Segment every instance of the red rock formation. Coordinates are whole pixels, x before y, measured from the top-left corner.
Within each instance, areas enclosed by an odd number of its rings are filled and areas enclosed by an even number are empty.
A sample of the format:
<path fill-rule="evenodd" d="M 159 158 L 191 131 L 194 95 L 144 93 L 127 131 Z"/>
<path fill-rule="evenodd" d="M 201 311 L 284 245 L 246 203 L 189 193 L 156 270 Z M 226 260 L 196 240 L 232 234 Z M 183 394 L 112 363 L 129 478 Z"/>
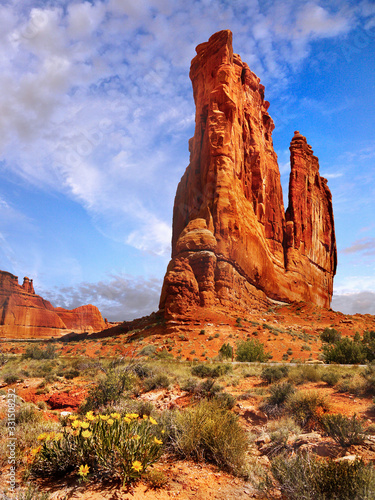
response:
<path fill-rule="evenodd" d="M 35 294 L 32 281 L 25 277 L 21 287 L 18 283 L 18 278 L 8 272 L 0 271 L 0 337 L 7 338 L 43 338 L 59 336 L 72 330 L 79 333 L 86 331 L 91 332 L 103 330 L 106 325 L 97 308 L 91 305 L 80 307 L 71 311 L 60 308 L 54 308 L 50 302 Z"/>
<path fill-rule="evenodd" d="M 217 33 L 196 48 L 197 56 L 193 59 L 190 72 L 196 107 L 196 123 L 194 137 L 189 141 L 190 163 L 177 188 L 173 214 L 172 258 L 167 270 L 160 301 L 160 309 L 165 310 L 166 318 L 185 314 L 198 306 L 209 307 L 215 306 L 247 308 L 253 298 L 266 300 L 270 298 L 289 302 L 302 300 L 329 307 L 336 264 L 336 254 L 331 197 L 325 181 L 318 174 L 318 161 L 302 136 L 296 135 L 291 144 L 292 166 L 289 208 L 285 217 L 278 164 L 272 141 L 273 122 L 268 112 L 269 103 L 264 100 L 264 88 L 257 77 L 232 49 L 232 34 L 228 30 Z"/>

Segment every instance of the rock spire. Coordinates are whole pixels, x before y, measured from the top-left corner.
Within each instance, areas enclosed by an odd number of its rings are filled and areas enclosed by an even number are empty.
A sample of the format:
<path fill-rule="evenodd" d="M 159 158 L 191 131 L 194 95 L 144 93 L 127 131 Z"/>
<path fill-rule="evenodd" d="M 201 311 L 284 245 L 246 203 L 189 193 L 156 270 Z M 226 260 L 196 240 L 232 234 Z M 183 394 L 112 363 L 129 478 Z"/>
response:
<path fill-rule="evenodd" d="M 214 34 L 208 41 L 197 46 L 190 71 L 196 108 L 195 135 L 189 142 L 190 162 L 177 188 L 173 213 L 172 258 L 166 273 L 159 306 L 169 318 L 185 314 L 197 307 L 247 308 L 251 300 L 307 301 L 323 307 L 329 307 L 336 267 L 336 249 L 331 195 L 326 180 L 320 177 L 318 160 L 302 135 L 296 131 L 291 143 L 291 169 L 289 191 L 289 205 L 285 213 L 278 164 L 272 141 L 273 121 L 268 112 L 269 103 L 264 99 L 264 87 L 258 78 L 232 49 L 232 32 L 226 30 Z"/>

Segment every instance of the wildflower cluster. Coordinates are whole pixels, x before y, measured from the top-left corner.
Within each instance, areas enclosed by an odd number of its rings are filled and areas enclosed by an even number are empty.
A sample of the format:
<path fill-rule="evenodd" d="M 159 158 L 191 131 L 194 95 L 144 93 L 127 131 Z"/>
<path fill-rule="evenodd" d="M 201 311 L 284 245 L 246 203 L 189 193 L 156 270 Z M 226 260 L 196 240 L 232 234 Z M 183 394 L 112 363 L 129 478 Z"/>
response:
<path fill-rule="evenodd" d="M 161 436 L 163 432 L 154 418 L 145 415 L 141 416 L 135 413 L 127 413 L 123 416 L 119 413 L 102 414 L 96 415 L 90 410 L 83 419 L 73 415 L 69 416 L 68 422 L 61 433 L 43 433 L 38 438 L 39 446 L 30 451 L 33 458 L 31 470 L 34 474 L 49 474 L 64 473 L 75 470 L 82 479 L 87 480 L 88 473 L 121 477 L 124 484 L 136 480 L 145 472 L 147 468 L 158 460 L 161 456 L 163 443 Z"/>

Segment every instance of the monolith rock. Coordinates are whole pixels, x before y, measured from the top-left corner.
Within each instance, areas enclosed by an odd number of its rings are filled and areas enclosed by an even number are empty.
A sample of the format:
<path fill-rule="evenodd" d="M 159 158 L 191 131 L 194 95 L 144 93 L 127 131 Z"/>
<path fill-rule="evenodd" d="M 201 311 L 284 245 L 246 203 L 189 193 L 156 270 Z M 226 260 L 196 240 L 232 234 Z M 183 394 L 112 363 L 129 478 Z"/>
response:
<path fill-rule="evenodd" d="M 72 310 L 61 308 L 54 308 L 51 303 L 35 293 L 32 280 L 25 277 L 21 286 L 18 282 L 18 277 L 4 271 L 0 271 L 0 338 L 13 339 L 43 338 L 58 337 L 72 331 L 77 333 L 101 331 L 108 326 L 102 317 L 97 307 L 90 305 L 82 306 Z"/>
<path fill-rule="evenodd" d="M 264 99 L 264 87 L 258 78 L 232 49 L 232 32 L 225 30 L 215 34 L 205 43 L 198 45 L 190 70 L 196 109 L 194 137 L 189 141 L 190 162 L 177 188 L 173 213 L 172 257 L 165 276 L 160 302 L 160 309 L 169 320 L 192 313 L 196 308 L 237 310 L 247 310 L 256 300 L 264 302 L 271 300 L 286 302 L 303 301 L 327 308 L 330 304 L 336 267 L 336 248 L 331 194 L 327 186 L 327 181 L 319 175 L 319 162 L 303 135 L 296 131 L 291 142 L 291 169 L 289 189 L 289 206 L 285 212 L 276 153 L 273 148 L 272 135 L 274 124 L 268 112 L 269 103 Z"/>

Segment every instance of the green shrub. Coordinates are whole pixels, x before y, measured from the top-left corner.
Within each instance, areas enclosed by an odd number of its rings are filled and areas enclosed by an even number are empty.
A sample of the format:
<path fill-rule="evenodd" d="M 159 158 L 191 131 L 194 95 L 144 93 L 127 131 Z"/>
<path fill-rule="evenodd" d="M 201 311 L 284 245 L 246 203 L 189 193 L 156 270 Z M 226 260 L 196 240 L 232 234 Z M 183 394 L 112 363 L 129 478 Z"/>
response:
<path fill-rule="evenodd" d="M 286 408 L 289 414 L 293 416 L 299 426 L 313 429 L 318 425 L 321 417 L 328 409 L 328 404 L 326 398 L 317 391 L 298 391 L 289 397 L 286 403 Z"/>
<path fill-rule="evenodd" d="M 132 379 L 128 371 L 111 368 L 103 379 L 89 391 L 88 396 L 80 408 L 80 413 L 85 413 L 91 410 L 95 410 L 117 402 L 119 401 L 124 391 L 130 389 L 132 385 Z"/>
<path fill-rule="evenodd" d="M 31 404 L 22 404 L 15 413 L 15 420 L 16 424 L 35 422 L 33 423 L 40 421 L 42 417 L 41 413 Z"/>
<path fill-rule="evenodd" d="M 268 366 L 263 369 L 261 373 L 261 378 L 269 384 L 276 382 L 287 376 L 289 371 L 289 367 L 285 366 L 276 365 L 274 366 Z"/>
<path fill-rule="evenodd" d="M 336 329 L 326 327 L 322 333 L 320 334 L 320 338 L 322 342 L 329 343 L 333 344 L 341 340 L 341 334 L 335 330 Z"/>
<path fill-rule="evenodd" d="M 341 378 L 341 375 L 337 371 L 326 369 L 328 370 L 325 370 L 321 377 L 321 380 L 330 386 L 334 386 L 338 383 Z"/>
<path fill-rule="evenodd" d="M 261 405 L 261 409 L 268 415 L 272 417 L 278 416 L 282 414 L 285 408 L 285 405 L 288 399 L 295 393 L 295 389 L 293 385 L 287 381 L 272 384 L 269 388 L 270 395 L 266 398 L 265 402 Z"/>
<path fill-rule="evenodd" d="M 3 376 L 3 380 L 5 384 L 10 385 L 17 382 L 19 380 L 19 376 L 17 374 L 13 373 L 10 373 Z"/>
<path fill-rule="evenodd" d="M 264 351 L 264 345 L 257 340 L 248 340 L 246 341 L 242 341 L 237 344 L 236 356 L 236 360 L 242 362 L 253 362 L 257 361 L 259 362 L 263 362 L 267 361 L 270 357 L 270 355 Z"/>
<path fill-rule="evenodd" d="M 219 354 L 222 358 L 227 359 L 232 359 L 233 355 L 233 347 L 228 343 L 224 343 L 219 350 Z"/>
<path fill-rule="evenodd" d="M 143 380 L 143 386 L 146 392 L 157 389 L 161 388 L 165 388 L 165 389 L 169 388 L 170 384 L 170 379 L 166 374 L 160 373 L 153 376 L 152 376 Z"/>
<path fill-rule="evenodd" d="M 223 364 L 214 366 L 211 366 L 207 364 L 199 364 L 192 367 L 191 370 L 192 375 L 202 378 L 217 378 L 226 374 L 232 370 L 232 366 L 227 364 Z"/>
<path fill-rule="evenodd" d="M 180 457 L 200 461 L 204 460 L 215 464 L 221 468 L 237 475 L 243 474 L 247 448 L 247 438 L 245 430 L 240 425 L 236 415 L 221 407 L 219 403 L 215 401 L 202 400 L 196 406 L 188 408 L 182 411 L 176 411 L 170 412 L 164 416 L 166 433 L 169 437 L 168 444 L 170 450 Z"/>
<path fill-rule="evenodd" d="M 140 417 L 136 414 L 127 414 L 123 417 L 118 413 L 94 416 L 92 412 L 88 412 L 82 421 L 77 418 L 71 420 L 71 426 L 64 427 L 62 433 L 44 433 L 38 437 L 40 445 L 31 452 L 35 457 L 31 467 L 32 474 L 40 476 L 62 474 L 75 470 L 77 474 L 86 479 L 89 474 L 104 476 L 112 478 L 120 477 L 124 484 L 137 480 L 146 472 L 147 468 L 158 460 L 161 456 L 163 443 L 160 437 L 161 433 L 155 420 L 151 417 Z"/>
<path fill-rule="evenodd" d="M 321 367 L 315 365 L 311 365 L 305 364 L 291 368 L 288 374 L 288 379 L 292 382 L 297 385 L 303 384 L 307 382 L 318 382 L 321 378 L 322 371 Z"/>
<path fill-rule="evenodd" d="M 160 470 L 150 470 L 147 474 L 145 478 L 146 481 L 149 487 L 153 489 L 158 489 L 163 487 L 167 485 L 168 481 L 168 479 L 166 475 Z"/>
<path fill-rule="evenodd" d="M 344 338 L 338 341 L 334 344 L 327 344 L 323 346 L 323 352 L 326 363 L 351 364 L 359 364 L 363 363 L 366 359 L 366 351 L 363 345 L 359 343 L 355 342 L 348 338 Z"/>
<path fill-rule="evenodd" d="M 235 404 L 236 404 L 237 400 L 234 396 L 229 393 L 223 392 L 217 392 L 219 393 L 215 394 L 213 399 L 221 406 L 219 407 L 225 408 L 229 410 L 233 408 L 234 408 Z"/>
<path fill-rule="evenodd" d="M 271 473 L 278 483 L 283 497 L 289 500 L 362 500 L 374 498 L 375 492 L 375 473 L 373 465 L 367 465 L 361 460 L 350 462 L 346 461 L 336 462 L 332 460 L 323 460 L 306 455 L 299 454 L 289 457 L 280 455 L 271 461 Z"/>
<path fill-rule="evenodd" d="M 341 414 L 330 414 L 328 415 L 322 415 L 320 422 L 321 426 L 327 435 L 331 437 L 342 446 L 346 447 L 363 443 L 366 435 L 364 429 L 363 422 L 354 415 L 350 418 Z"/>
<path fill-rule="evenodd" d="M 57 356 L 56 350 L 54 345 L 52 344 L 47 344 L 46 348 L 44 349 L 39 348 L 41 347 L 35 346 L 31 346 L 27 348 L 25 352 L 22 356 L 23 359 L 34 359 L 38 360 L 45 359 L 55 359 Z"/>

